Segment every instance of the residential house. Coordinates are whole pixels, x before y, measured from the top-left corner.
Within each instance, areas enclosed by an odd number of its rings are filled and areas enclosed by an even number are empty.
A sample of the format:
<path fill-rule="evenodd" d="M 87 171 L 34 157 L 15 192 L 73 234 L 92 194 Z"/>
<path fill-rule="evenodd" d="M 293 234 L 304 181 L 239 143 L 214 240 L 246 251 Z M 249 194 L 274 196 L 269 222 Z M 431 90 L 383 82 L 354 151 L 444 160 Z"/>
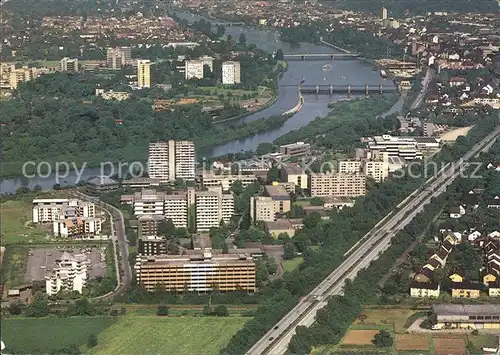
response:
<path fill-rule="evenodd" d="M 487 207 L 489 208 L 493 208 L 500 209 L 500 196 L 496 196 L 491 200 L 489 201 Z"/>
<path fill-rule="evenodd" d="M 477 231 L 476 231 L 472 232 L 472 233 L 468 235 L 468 241 L 470 242 L 474 242 L 477 238 L 481 237 L 481 232 Z"/>
<path fill-rule="evenodd" d="M 452 283 L 450 286 L 452 298 L 480 298 L 480 292 L 481 286 L 479 283 L 467 282 L 462 282 L 458 283 Z"/>
<path fill-rule="evenodd" d="M 496 271 L 492 269 L 488 268 L 486 268 L 483 275 L 483 283 L 485 286 L 489 286 L 491 284 L 498 282 L 497 279 L 499 275 L 500 274 Z"/>
<path fill-rule="evenodd" d="M 464 77 L 453 77 L 449 79 L 449 86 L 452 87 L 458 87 L 466 84 L 467 83 L 467 79 Z"/>
<path fill-rule="evenodd" d="M 410 284 L 410 296 L 418 298 L 438 298 L 440 293 L 440 285 L 435 282 L 420 282 L 412 281 Z"/>
<path fill-rule="evenodd" d="M 420 270 L 420 272 L 415 275 L 414 280 L 415 281 L 421 283 L 426 283 L 431 282 L 432 278 L 433 272 L 431 269 L 424 267 Z"/>
<path fill-rule="evenodd" d="M 436 269 L 441 267 L 441 264 L 438 260 L 431 258 L 425 266 L 424 264 L 424 268 L 427 268 L 433 271 Z"/>
<path fill-rule="evenodd" d="M 456 272 L 449 276 L 449 279 L 454 283 L 462 283 L 464 281 L 464 277 L 458 272 Z"/>
<path fill-rule="evenodd" d="M 466 212 L 463 206 L 455 206 L 449 208 L 449 217 L 455 219 L 461 218 Z"/>
<path fill-rule="evenodd" d="M 491 297 L 499 297 L 500 295 L 500 282 L 496 281 L 498 282 L 490 283 L 489 286 L 488 291 L 488 295 Z"/>

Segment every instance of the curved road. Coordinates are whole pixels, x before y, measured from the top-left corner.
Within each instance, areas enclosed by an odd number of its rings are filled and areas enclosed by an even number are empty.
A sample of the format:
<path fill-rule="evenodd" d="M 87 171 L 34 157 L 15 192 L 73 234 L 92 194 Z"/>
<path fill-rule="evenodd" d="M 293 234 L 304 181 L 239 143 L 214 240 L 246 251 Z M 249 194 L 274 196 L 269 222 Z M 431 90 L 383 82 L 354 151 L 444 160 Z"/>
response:
<path fill-rule="evenodd" d="M 115 253 L 115 260 L 118 284 L 114 291 L 106 295 L 94 298 L 100 300 L 112 298 L 114 296 L 123 294 L 130 286 L 132 279 L 132 270 L 128 260 L 129 256 L 128 247 L 128 242 L 125 231 L 124 217 L 121 211 L 117 208 L 101 201 L 96 197 L 87 195 L 79 191 L 75 191 L 75 195 L 84 200 L 90 201 L 104 209 L 111 215 L 112 219 L 111 227 L 112 231 L 111 236 L 113 242 Z M 117 247 L 122 260 L 118 260 Z"/>
<path fill-rule="evenodd" d="M 262 338 L 245 354 L 250 355 L 256 355 L 265 354 L 280 355 L 285 353 L 297 326 L 311 326 L 314 322 L 317 311 L 327 305 L 328 298 L 333 295 L 342 294 L 342 289 L 347 279 L 354 279 L 360 270 L 369 266 L 372 261 L 377 259 L 380 254 L 390 246 L 391 239 L 401 229 L 411 222 L 414 218 L 432 198 L 440 195 L 460 174 L 464 168 L 468 165 L 467 161 L 482 151 L 487 150 L 500 133 L 500 126 L 498 128 L 473 147 L 460 161 L 453 164 L 449 164 L 438 172 L 434 178 L 429 179 L 425 185 L 414 192 L 413 197 L 404 204 L 399 211 L 392 212 L 386 222 L 372 229 L 367 235 L 367 239 L 335 270 L 310 293 L 305 297 L 287 314 Z"/>

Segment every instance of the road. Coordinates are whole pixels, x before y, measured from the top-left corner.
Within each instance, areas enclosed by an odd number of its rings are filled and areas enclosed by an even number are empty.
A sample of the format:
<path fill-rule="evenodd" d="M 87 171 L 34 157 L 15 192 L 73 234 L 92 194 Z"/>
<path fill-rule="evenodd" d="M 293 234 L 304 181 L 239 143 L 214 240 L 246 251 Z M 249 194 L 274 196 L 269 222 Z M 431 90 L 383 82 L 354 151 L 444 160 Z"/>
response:
<path fill-rule="evenodd" d="M 431 68 L 427 68 L 426 73 L 423 80 L 422 81 L 423 88 L 419 94 L 418 93 L 417 97 L 410 107 L 410 111 L 418 108 L 421 104 L 425 96 L 428 89 L 429 83 L 431 82 L 433 75 L 433 71 Z"/>
<path fill-rule="evenodd" d="M 500 133 L 500 126 L 495 131 L 491 133 L 475 146 L 457 163 L 448 165 L 439 171 L 435 177 L 428 180 L 425 185 L 414 192 L 405 204 L 400 204 L 401 208 L 391 213 L 384 223 L 377 226 L 368 233 L 364 242 L 347 257 L 345 261 L 324 280 L 311 292 L 305 297 L 262 338 L 245 354 L 250 355 L 270 354 L 275 355 L 284 354 L 297 326 L 311 326 L 315 320 L 316 312 L 327 304 L 328 298 L 333 295 L 342 294 L 342 289 L 346 280 L 353 279 L 361 269 L 365 268 L 385 250 L 389 247 L 391 239 L 400 230 L 410 223 L 414 217 L 418 214 L 431 199 L 438 196 L 445 191 L 447 186 L 453 182 L 467 165 L 467 161 L 490 146 Z"/>
<path fill-rule="evenodd" d="M 97 298 L 100 299 L 105 299 L 114 297 L 114 296 L 123 294 L 130 286 L 132 279 L 132 270 L 128 260 L 129 256 L 128 247 L 128 242 L 125 231 L 124 217 L 121 211 L 117 208 L 101 201 L 95 197 L 89 196 L 79 191 L 75 191 L 75 195 L 81 199 L 94 202 L 94 203 L 107 211 L 111 216 L 111 227 L 112 231 L 111 236 L 115 249 L 115 257 L 116 269 L 119 270 L 118 276 L 118 284 L 116 288 L 113 292 Z M 121 263 L 117 258 L 116 248 L 118 248 L 121 258 Z"/>

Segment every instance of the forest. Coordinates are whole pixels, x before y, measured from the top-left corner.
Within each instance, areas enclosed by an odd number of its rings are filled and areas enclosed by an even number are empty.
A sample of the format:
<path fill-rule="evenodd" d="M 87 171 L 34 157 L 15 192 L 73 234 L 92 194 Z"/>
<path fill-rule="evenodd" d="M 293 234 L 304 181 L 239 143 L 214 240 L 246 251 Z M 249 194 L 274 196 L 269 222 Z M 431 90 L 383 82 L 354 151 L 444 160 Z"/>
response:
<path fill-rule="evenodd" d="M 281 116 L 267 118 L 243 124 L 235 122 L 222 126 L 215 124 L 211 116 L 203 111 L 201 105 L 191 105 L 179 106 L 174 111 L 160 112 L 153 112 L 150 101 L 134 97 L 125 101 L 106 101 L 94 96 L 94 90 L 98 81 L 93 75 L 57 73 L 42 76 L 38 79 L 21 85 L 19 91 L 15 92 L 15 98 L 4 102 L 0 108 L 2 128 L 1 132 L 2 146 L 2 176 L 21 175 L 21 168 L 25 161 L 47 161 L 52 164 L 57 161 L 73 161 L 77 163 L 87 162 L 87 166 L 95 165 L 103 161 L 129 161 L 146 159 L 148 142 L 170 139 L 194 140 L 199 148 L 205 147 L 256 134 L 280 126 L 286 121 L 287 117 Z"/>
<path fill-rule="evenodd" d="M 271 283 L 262 290 L 262 305 L 255 313 L 255 317 L 251 320 L 233 337 L 228 345 L 221 353 L 229 355 L 244 353 L 288 312 L 295 306 L 300 298 L 309 292 L 323 279 L 343 261 L 343 254 L 401 201 L 424 182 L 424 178 L 411 178 L 405 173 L 403 178 L 390 180 L 375 185 L 366 196 L 357 199 L 354 207 L 331 212 L 329 221 L 317 220 L 317 224 L 306 226 L 292 239 L 298 251 L 303 253 L 304 261 L 295 271 L 285 273 L 282 279 Z M 299 327 L 298 336 L 292 341 L 290 351 L 297 354 L 309 353 L 312 345 L 327 342 L 331 343 L 340 338 L 354 317 L 358 314 L 361 304 L 374 299 L 378 294 L 377 283 L 373 281 L 379 279 L 380 271 L 374 272 L 371 267 L 369 271 L 365 271 L 350 285 L 346 286 L 346 294 L 353 292 L 356 296 L 351 300 L 347 297 L 333 297 L 321 317 L 327 324 L 327 328 L 320 327 L 318 333 L 311 334 L 312 330 Z M 475 126 L 466 137 L 457 141 L 453 146 L 445 146 L 438 156 L 442 161 L 455 161 L 483 137 L 494 129 L 498 120 L 494 115 L 487 115 L 478 120 Z M 404 230 L 408 239 L 402 241 L 400 247 L 404 250 L 413 236 L 421 230 L 428 216 L 420 216 Z M 385 270 L 391 259 L 381 258 L 376 263 Z M 311 243 L 319 243 L 322 247 L 317 251 L 310 249 Z M 393 250 L 386 252 L 391 258 L 401 253 Z M 415 176 L 422 168 L 415 165 L 411 168 Z M 431 203 L 430 214 L 436 212 Z"/>

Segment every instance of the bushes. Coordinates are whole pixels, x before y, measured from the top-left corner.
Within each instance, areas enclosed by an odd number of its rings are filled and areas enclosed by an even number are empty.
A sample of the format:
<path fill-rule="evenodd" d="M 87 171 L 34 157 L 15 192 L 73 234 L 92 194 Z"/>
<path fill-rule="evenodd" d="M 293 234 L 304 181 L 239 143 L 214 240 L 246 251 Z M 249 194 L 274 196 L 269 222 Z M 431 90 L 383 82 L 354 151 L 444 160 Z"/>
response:
<path fill-rule="evenodd" d="M 165 305 L 158 305 L 157 311 L 157 315 L 160 316 L 167 316 L 169 312 L 169 308 Z"/>

